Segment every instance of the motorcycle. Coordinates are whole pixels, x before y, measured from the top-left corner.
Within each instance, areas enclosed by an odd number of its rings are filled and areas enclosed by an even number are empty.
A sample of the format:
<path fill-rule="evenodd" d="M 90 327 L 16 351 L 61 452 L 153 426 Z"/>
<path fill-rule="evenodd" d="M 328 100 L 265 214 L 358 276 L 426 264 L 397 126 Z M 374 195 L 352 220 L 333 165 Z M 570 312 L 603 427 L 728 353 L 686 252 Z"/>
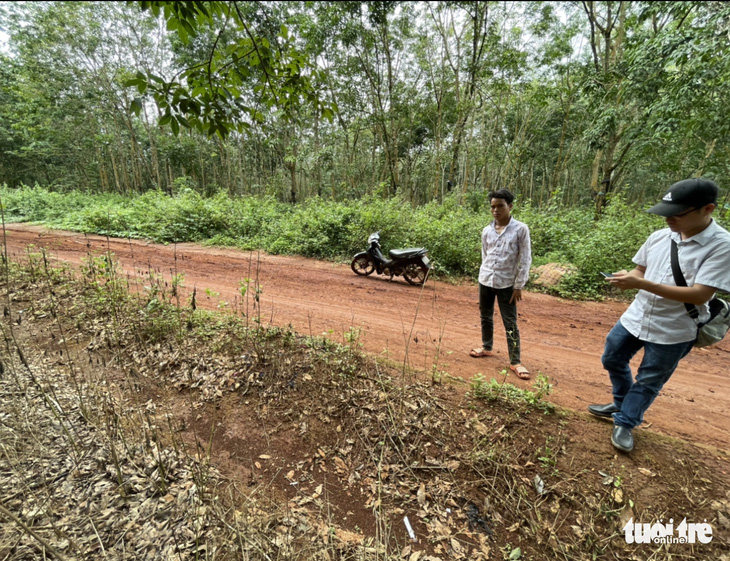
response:
<path fill-rule="evenodd" d="M 420 285 L 425 282 L 431 267 L 430 262 L 427 256 L 428 251 L 424 248 L 395 249 L 389 251 L 390 260 L 386 258 L 381 251 L 379 231 L 370 235 L 368 239 L 369 249 L 355 255 L 351 263 L 351 268 L 356 275 L 367 276 L 375 271 L 379 274 L 390 276 L 392 281 L 393 276 L 403 276 L 407 282 L 413 285 Z"/>

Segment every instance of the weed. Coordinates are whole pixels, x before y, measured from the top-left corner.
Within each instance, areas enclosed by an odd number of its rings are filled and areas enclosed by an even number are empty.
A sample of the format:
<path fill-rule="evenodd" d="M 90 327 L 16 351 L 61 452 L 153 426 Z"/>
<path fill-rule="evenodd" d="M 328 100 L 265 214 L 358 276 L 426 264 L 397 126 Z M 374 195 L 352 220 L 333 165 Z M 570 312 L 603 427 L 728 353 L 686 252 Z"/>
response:
<path fill-rule="evenodd" d="M 185 286 L 184 281 L 184 273 L 174 273 L 171 278 L 171 295 L 176 298 L 178 297 L 179 293 L 179 289 Z"/>
<path fill-rule="evenodd" d="M 452 276 L 476 276 L 481 258 L 479 247 L 480 233 L 486 222 L 482 206 L 462 205 L 458 197 L 449 197 L 409 210 L 409 221 L 402 221 L 403 201 L 396 197 L 385 199 L 372 195 L 348 203 L 314 198 L 301 205 L 285 205 L 270 197 L 251 197 L 232 198 L 221 192 L 206 198 L 198 194 L 183 181 L 173 195 L 154 190 L 140 195 L 94 195 L 77 192 L 59 194 L 42 187 L 11 189 L 0 187 L 0 194 L 13 220 L 42 222 L 50 226 L 128 238 L 145 238 L 160 242 L 195 241 L 277 253 L 339 260 L 360 251 L 369 233 L 378 230 L 389 248 L 416 246 L 428 247 L 434 266 L 432 274 Z M 571 264 L 573 272 L 565 276 L 558 285 L 547 290 L 566 297 L 599 298 L 608 293 L 609 288 L 598 272 L 630 267 L 632 257 L 651 231 L 661 227 L 659 220 L 626 203 L 615 195 L 605 213 L 596 221 L 593 208 L 560 209 L 532 206 L 527 200 L 516 209 L 515 216 L 531 228 L 532 253 L 535 265 L 556 262 Z M 717 215 L 718 221 L 723 225 L 728 218 Z M 612 251 L 595 251 L 608 246 Z"/>
<path fill-rule="evenodd" d="M 554 438 L 549 435 L 546 439 L 545 445 L 542 451 L 538 451 L 538 460 L 544 469 L 553 474 L 557 474 L 557 451 L 555 446 L 553 443 Z"/>
<path fill-rule="evenodd" d="M 244 279 L 239 281 L 239 293 L 242 299 L 245 299 L 248 293 L 251 281 L 250 277 Z"/>
<path fill-rule="evenodd" d="M 552 387 L 547 376 L 539 373 L 533 386 L 534 391 L 519 388 L 504 381 L 499 382 L 493 378 L 487 382 L 480 372 L 473 379 L 471 383 L 471 393 L 475 398 L 490 401 L 500 400 L 521 403 L 541 410 L 547 414 L 554 411 L 554 405 L 545 399 L 551 394 Z M 502 373 L 505 377 L 509 374 L 504 369 Z"/>
<path fill-rule="evenodd" d="M 439 369 L 435 363 L 431 370 L 431 383 L 434 385 L 438 385 L 442 384 L 444 378 L 448 373 L 445 371 Z"/>
<path fill-rule="evenodd" d="M 217 292 L 216 291 L 209 288 L 206 288 L 205 291 L 204 291 L 208 298 L 216 298 L 221 295 Z"/>
<path fill-rule="evenodd" d="M 360 339 L 362 332 L 362 328 L 358 327 L 350 327 L 350 329 L 343 333 L 343 338 L 351 350 L 363 348 L 363 344 Z"/>

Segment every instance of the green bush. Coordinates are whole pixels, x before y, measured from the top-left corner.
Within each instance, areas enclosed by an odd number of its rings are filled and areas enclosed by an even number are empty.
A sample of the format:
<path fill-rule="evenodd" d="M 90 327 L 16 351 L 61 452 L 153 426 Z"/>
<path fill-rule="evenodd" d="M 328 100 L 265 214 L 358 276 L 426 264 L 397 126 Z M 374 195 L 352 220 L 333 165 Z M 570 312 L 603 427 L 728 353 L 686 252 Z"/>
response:
<path fill-rule="evenodd" d="M 212 198 L 206 200 L 197 192 L 185 189 L 181 191 L 178 195 L 172 198 L 167 197 L 159 191 L 147 193 L 135 201 L 135 208 L 140 215 L 144 215 L 148 204 L 152 205 L 148 211 L 154 216 L 155 220 L 148 224 L 151 231 L 157 223 L 159 227 L 153 238 L 159 241 L 168 242 L 201 241 L 226 232 L 229 227 L 227 210 L 230 206 L 230 200 L 223 194 L 219 194 Z M 151 200 L 145 200 L 148 195 Z"/>
<path fill-rule="evenodd" d="M 529 201 L 522 205 L 516 205 L 515 217 L 524 222 L 530 227 L 531 238 L 533 253 L 533 261 L 538 264 L 542 264 L 541 258 L 549 258 L 554 261 L 572 262 L 576 247 L 595 226 L 593 214 L 591 210 L 579 208 L 559 208 L 553 205 L 543 208 L 535 208 Z"/>
<path fill-rule="evenodd" d="M 36 185 L 33 187 L 25 186 L 15 189 L 9 189 L 4 185 L 0 190 L 5 216 L 5 220 L 9 222 L 53 222 L 62 219 L 69 214 L 84 208 L 88 199 L 87 195 L 77 191 L 66 193 L 58 193 Z M 122 201 L 118 200 L 117 205 Z"/>
<path fill-rule="evenodd" d="M 426 247 L 438 273 L 449 275 L 465 275 L 476 277 L 481 263 L 481 231 L 491 220 L 491 216 L 482 212 L 474 212 L 459 204 L 458 197 L 447 197 L 442 204 L 433 201 L 414 212 L 413 229 L 409 235 L 408 245 L 417 245 Z"/>
<path fill-rule="evenodd" d="M 284 223 L 276 239 L 272 239 L 267 249 L 274 253 L 288 253 L 320 258 L 336 258 L 344 254 L 347 248 L 352 245 L 351 235 L 349 225 L 356 217 L 357 211 L 352 205 L 348 206 L 344 203 L 329 201 L 317 198 L 313 198 L 296 207 L 290 219 Z"/>
<path fill-rule="evenodd" d="M 474 198 L 465 204 L 455 192 L 440 203 L 435 201 L 415 208 L 401 199 L 370 195 L 354 201 L 342 202 L 314 198 L 297 205 L 281 203 L 271 196 L 231 198 L 223 191 L 205 198 L 180 181 L 173 196 L 155 190 L 134 196 L 84 194 L 76 191 L 60 194 L 39 186 L 14 189 L 0 188 L 6 220 L 42 222 L 49 226 L 121 237 L 144 238 L 162 242 L 192 241 L 328 259 L 347 260 L 354 254 L 367 248 L 367 236 L 379 230 L 384 253 L 393 248 L 426 247 L 438 274 L 476 278 L 481 260 L 481 230 L 492 220 L 487 207 Z M 592 208 L 536 208 L 528 202 L 516 202 L 514 216 L 530 226 L 534 266 L 553 261 L 573 265 L 574 272 L 564 277 L 554 291 L 561 296 L 583 298 L 601 298 L 608 288 L 599 272 L 633 268 L 632 257 L 651 232 L 664 226 L 662 219 L 629 206 L 619 197 L 614 197 L 601 219 L 595 220 Z M 724 222 L 718 211 L 717 221 Z"/>
<path fill-rule="evenodd" d="M 629 270 L 634 268 L 632 258 L 648 237 L 650 233 L 665 226 L 663 220 L 655 215 L 647 214 L 644 210 L 630 207 L 620 198 L 615 197 L 600 220 L 594 221 L 592 227 L 583 233 L 582 237 L 574 241 L 572 250 L 569 254 L 569 262 L 576 266 L 576 271 L 564 277 L 557 289 L 560 296 L 587 298 L 598 298 L 606 291 L 607 285 L 600 272 L 613 272 L 624 269 Z"/>
<path fill-rule="evenodd" d="M 244 249 L 261 249 L 267 246 L 272 239 L 276 239 L 279 235 L 282 223 L 289 221 L 292 213 L 292 206 L 278 202 L 274 197 L 268 196 L 262 197 L 246 197 L 235 199 L 232 204 L 228 235 L 236 241 L 235 245 Z"/>

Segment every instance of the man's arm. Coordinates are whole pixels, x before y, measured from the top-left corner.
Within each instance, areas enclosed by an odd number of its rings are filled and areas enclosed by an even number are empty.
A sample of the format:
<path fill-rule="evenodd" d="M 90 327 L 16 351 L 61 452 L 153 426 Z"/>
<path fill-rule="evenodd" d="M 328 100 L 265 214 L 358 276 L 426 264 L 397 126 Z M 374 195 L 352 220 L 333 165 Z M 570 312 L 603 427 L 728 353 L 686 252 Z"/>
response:
<path fill-rule="evenodd" d="M 519 261 L 518 270 L 510 303 L 521 302 L 523 289 L 529 278 L 529 273 L 532 260 L 531 257 L 531 242 L 529 228 L 525 225 L 523 234 L 520 239 L 519 248 Z"/>
<path fill-rule="evenodd" d="M 482 230 L 481 241 L 481 250 L 482 264 L 486 261 L 488 250 L 488 226 Z"/>
<path fill-rule="evenodd" d="M 640 289 L 670 300 L 697 305 L 701 305 L 709 301 L 717 290 L 713 287 L 700 284 L 695 284 L 690 287 L 682 287 L 658 283 L 650 281 L 644 278 L 645 267 L 638 266 L 630 272 L 622 271 L 613 274 L 615 275 L 608 279 L 611 285 L 623 290 L 634 289 Z"/>

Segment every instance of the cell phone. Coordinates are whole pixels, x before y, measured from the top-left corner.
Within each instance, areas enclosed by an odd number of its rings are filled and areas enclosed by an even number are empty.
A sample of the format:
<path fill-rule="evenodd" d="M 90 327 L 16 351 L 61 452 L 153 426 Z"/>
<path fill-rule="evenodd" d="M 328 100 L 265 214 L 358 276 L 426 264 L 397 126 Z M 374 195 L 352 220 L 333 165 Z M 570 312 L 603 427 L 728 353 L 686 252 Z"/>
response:
<path fill-rule="evenodd" d="M 600 272 L 601 275 L 606 278 L 613 278 L 613 274 L 612 273 Z"/>

